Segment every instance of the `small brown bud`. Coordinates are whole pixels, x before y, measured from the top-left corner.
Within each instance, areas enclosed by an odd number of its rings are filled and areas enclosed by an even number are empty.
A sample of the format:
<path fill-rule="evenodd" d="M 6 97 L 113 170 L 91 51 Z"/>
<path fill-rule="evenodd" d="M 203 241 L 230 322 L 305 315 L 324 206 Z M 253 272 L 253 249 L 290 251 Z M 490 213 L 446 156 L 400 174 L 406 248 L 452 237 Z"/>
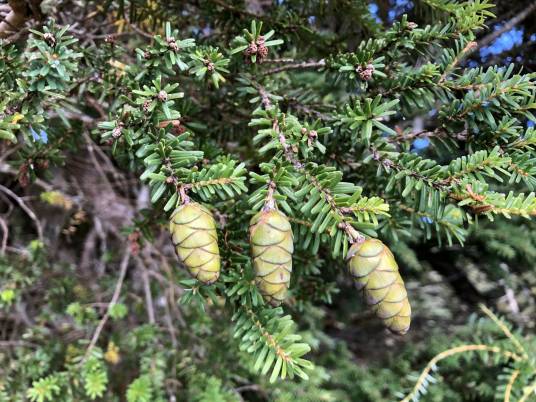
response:
<path fill-rule="evenodd" d="M 264 44 L 262 44 L 258 46 L 258 52 L 257 52 L 260 59 L 260 62 L 261 60 L 267 57 L 269 50 Z"/>
<path fill-rule="evenodd" d="M 167 101 L 168 97 L 168 95 L 166 91 L 162 90 L 158 93 L 157 97 L 159 101 L 163 102 Z"/>
<path fill-rule="evenodd" d="M 252 42 L 252 44 L 251 42 L 247 48 L 246 47 L 245 54 L 248 55 L 253 55 L 257 53 L 258 49 L 257 45 L 256 44 Z"/>
<path fill-rule="evenodd" d="M 205 63 L 208 71 L 211 72 L 213 72 L 215 70 L 215 66 L 214 63 L 210 62 L 206 62 L 208 63 Z"/>
<path fill-rule="evenodd" d="M 366 68 L 361 70 L 359 73 L 360 78 L 365 81 L 367 81 L 371 79 L 375 70 L 375 67 L 371 64 L 367 64 Z"/>
<path fill-rule="evenodd" d="M 54 47 L 56 44 L 56 39 L 52 33 L 47 32 L 47 33 L 44 34 L 43 37 L 45 41 L 49 46 Z"/>
<path fill-rule="evenodd" d="M 123 125 L 122 123 L 119 123 L 118 126 L 113 129 L 112 133 L 112 137 L 115 139 L 119 138 L 122 135 Z"/>
<path fill-rule="evenodd" d="M 41 160 L 37 161 L 37 166 L 42 169 L 47 169 L 49 166 L 49 161 L 46 159 L 39 159 Z"/>
<path fill-rule="evenodd" d="M 18 180 L 21 187 L 26 187 L 29 183 L 29 176 L 28 172 L 29 168 L 29 163 L 24 163 L 24 164 L 20 166 L 18 174 Z"/>
<path fill-rule="evenodd" d="M 137 230 L 128 235 L 128 239 L 130 243 L 130 247 L 132 255 L 136 255 L 139 253 L 140 249 L 140 244 L 139 242 L 141 233 Z"/>
<path fill-rule="evenodd" d="M 318 136 L 317 131 L 315 130 L 311 130 L 308 134 L 308 146 L 312 146 L 312 145 L 316 140 Z"/>
<path fill-rule="evenodd" d="M 145 100 L 142 107 L 144 112 L 146 113 L 149 112 L 149 109 L 151 102 L 150 100 Z"/>

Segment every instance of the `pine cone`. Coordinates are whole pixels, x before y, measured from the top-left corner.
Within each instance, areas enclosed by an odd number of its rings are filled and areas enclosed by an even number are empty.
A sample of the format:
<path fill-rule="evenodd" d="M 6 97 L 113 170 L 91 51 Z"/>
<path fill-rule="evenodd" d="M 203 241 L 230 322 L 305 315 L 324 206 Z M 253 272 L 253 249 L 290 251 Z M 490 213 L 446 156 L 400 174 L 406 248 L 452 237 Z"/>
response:
<path fill-rule="evenodd" d="M 397 264 L 390 250 L 378 239 L 368 239 L 361 243 L 356 243 L 351 246 L 347 257 L 349 269 L 357 288 L 363 291 L 367 304 L 371 305 L 377 316 L 383 320 L 387 328 L 393 332 L 402 335 L 409 331 L 411 316 L 411 309 L 403 280 L 399 273 Z"/>
<path fill-rule="evenodd" d="M 291 226 L 285 214 L 277 210 L 260 211 L 250 221 L 250 239 L 253 261 L 256 277 L 256 284 L 265 301 L 273 306 L 278 306 L 285 298 L 289 287 L 292 268 L 293 238 Z"/>
<path fill-rule="evenodd" d="M 218 279 L 220 271 L 220 257 L 219 253 L 215 221 L 208 209 L 197 203 L 192 202 L 179 206 L 173 213 L 170 220 L 170 231 L 172 235 L 172 241 L 175 246 L 177 255 L 182 264 L 184 264 L 192 276 L 205 284 L 209 284 L 213 283 Z"/>

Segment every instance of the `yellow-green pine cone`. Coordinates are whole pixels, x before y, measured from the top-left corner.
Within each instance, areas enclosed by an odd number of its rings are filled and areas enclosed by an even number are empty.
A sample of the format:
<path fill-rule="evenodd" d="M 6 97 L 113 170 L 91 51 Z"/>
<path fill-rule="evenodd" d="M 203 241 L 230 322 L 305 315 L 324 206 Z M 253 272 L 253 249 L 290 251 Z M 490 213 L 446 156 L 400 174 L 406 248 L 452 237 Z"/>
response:
<path fill-rule="evenodd" d="M 256 284 L 265 301 L 273 306 L 278 306 L 285 298 L 289 287 L 292 268 L 293 238 L 291 226 L 285 214 L 275 209 L 260 212 L 253 217 L 250 222 L 250 239 L 253 264 L 256 276 Z"/>
<path fill-rule="evenodd" d="M 220 271 L 220 257 L 217 238 L 216 225 L 213 216 L 207 208 L 195 202 L 189 202 L 178 207 L 173 213 L 170 219 L 170 230 L 177 255 L 182 264 L 184 264 L 192 276 L 196 278 L 201 282 L 205 284 L 209 284 L 213 283 L 218 279 Z"/>
<path fill-rule="evenodd" d="M 406 289 L 393 255 L 387 246 L 377 239 L 368 239 L 361 243 L 356 243 L 351 246 L 347 257 L 349 270 L 358 289 L 363 291 L 366 301 L 374 310 L 377 316 L 383 320 L 387 328 L 397 334 L 404 334 L 409 330 L 411 318 L 411 310 Z"/>

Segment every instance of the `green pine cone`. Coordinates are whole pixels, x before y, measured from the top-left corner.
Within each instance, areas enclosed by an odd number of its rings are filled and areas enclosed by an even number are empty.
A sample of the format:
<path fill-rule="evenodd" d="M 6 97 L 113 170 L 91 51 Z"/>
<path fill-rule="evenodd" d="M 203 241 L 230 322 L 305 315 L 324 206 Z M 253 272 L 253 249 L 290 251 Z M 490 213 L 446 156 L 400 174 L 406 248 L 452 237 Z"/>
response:
<path fill-rule="evenodd" d="M 173 213 L 170 219 L 170 231 L 172 235 L 172 241 L 175 247 L 176 253 L 181 263 L 185 265 L 191 275 L 204 284 L 212 284 L 218 279 L 220 271 L 220 259 L 215 221 L 207 208 L 195 202 L 180 205 Z"/>
<path fill-rule="evenodd" d="M 351 246 L 347 257 L 349 269 L 357 288 L 363 291 L 367 304 L 372 306 L 377 316 L 383 320 L 387 328 L 393 332 L 402 335 L 409 330 L 411 318 L 411 309 L 403 280 L 399 273 L 397 264 L 389 248 L 378 239 L 368 239 L 361 243 L 356 243 Z"/>
<path fill-rule="evenodd" d="M 292 268 L 293 238 L 291 226 L 286 215 L 277 210 L 260 211 L 250 221 L 250 239 L 254 270 L 256 275 L 256 284 L 265 301 L 273 306 L 279 306 L 285 298 L 289 287 Z"/>

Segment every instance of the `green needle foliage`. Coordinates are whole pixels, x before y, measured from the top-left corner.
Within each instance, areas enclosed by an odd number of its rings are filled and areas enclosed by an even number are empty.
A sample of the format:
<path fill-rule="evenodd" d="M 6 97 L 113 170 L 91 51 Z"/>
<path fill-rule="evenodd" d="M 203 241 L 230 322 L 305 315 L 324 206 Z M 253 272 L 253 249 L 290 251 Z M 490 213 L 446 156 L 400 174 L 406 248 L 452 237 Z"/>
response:
<path fill-rule="evenodd" d="M 33 2 L 42 20 L 25 16 L 32 28 L 0 40 L 0 189 L 2 242 L 0 246 L 0 343 L 9 349 L 0 353 L 0 401 L 29 400 L 33 402 L 94 400 L 125 401 L 386 401 L 491 400 L 527 402 L 536 396 L 533 319 L 536 310 L 534 262 L 536 201 L 536 75 L 515 64 L 479 66 L 474 59 L 479 39 L 496 14 L 490 1 L 423 0 L 410 3 L 409 14 L 395 13 L 389 25 L 375 16 L 367 1 L 316 1 L 253 2 L 209 0 L 180 2 L 115 0 L 98 2 Z M 351 245 L 376 237 L 391 247 L 400 267 L 416 322 L 405 341 L 383 331 L 351 284 L 345 262 Z M 221 266 L 217 282 L 192 279 L 174 255 L 167 227 L 174 210 L 193 202 L 216 226 Z M 284 212 L 286 228 L 277 230 L 293 241 L 289 295 L 279 308 L 266 303 L 255 284 L 264 262 L 278 266 L 278 239 L 256 239 L 260 255 L 254 270 L 248 230 L 252 216 L 275 210 Z M 504 320 L 482 306 L 486 320 L 465 317 L 480 301 L 509 314 Z M 195 240 L 175 234 L 185 262 Z M 205 254 L 185 265 L 194 272 Z M 195 233 L 205 229 L 180 220 Z M 507 319 L 525 331 L 513 331 Z"/>

